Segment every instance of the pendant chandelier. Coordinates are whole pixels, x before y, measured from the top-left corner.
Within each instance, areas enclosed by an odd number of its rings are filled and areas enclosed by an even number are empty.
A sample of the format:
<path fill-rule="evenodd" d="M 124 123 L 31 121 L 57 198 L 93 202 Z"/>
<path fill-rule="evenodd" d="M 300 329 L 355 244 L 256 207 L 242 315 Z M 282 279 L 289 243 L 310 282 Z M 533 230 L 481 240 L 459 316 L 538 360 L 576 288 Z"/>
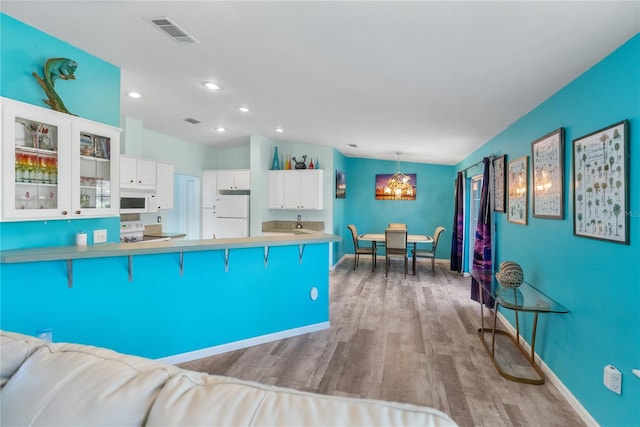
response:
<path fill-rule="evenodd" d="M 414 187 L 411 185 L 409 176 L 400 172 L 400 159 L 399 161 L 400 152 L 396 152 L 398 157 L 397 164 L 397 172 L 392 175 L 389 179 L 384 189 L 385 194 L 391 195 L 396 199 L 401 199 L 404 197 L 409 197 L 413 196 L 414 192 Z"/>

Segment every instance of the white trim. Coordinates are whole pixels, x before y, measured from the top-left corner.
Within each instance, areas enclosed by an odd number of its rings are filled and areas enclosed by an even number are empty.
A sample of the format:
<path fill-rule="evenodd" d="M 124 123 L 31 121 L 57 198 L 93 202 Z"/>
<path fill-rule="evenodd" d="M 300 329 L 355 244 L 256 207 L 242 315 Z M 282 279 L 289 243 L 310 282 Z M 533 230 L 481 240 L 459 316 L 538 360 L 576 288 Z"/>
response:
<path fill-rule="evenodd" d="M 201 349 L 162 358 L 156 359 L 159 362 L 167 364 L 178 364 L 216 355 L 227 352 L 288 338 L 330 328 L 330 322 L 328 321 L 306 326 L 282 331 L 224 344 Z"/>
<path fill-rule="evenodd" d="M 536 352 L 535 354 L 537 363 L 547 378 L 558 390 L 561 394 L 574 409 L 587 426 L 592 427 L 598 427 L 599 423 L 592 417 L 579 401 L 544 362 Z M 504 326 L 514 337 L 517 331 L 504 316 L 501 312 L 498 312 L 498 317 Z M 526 353 L 530 355 L 530 346 L 527 341 L 521 337 L 521 341 Z"/>

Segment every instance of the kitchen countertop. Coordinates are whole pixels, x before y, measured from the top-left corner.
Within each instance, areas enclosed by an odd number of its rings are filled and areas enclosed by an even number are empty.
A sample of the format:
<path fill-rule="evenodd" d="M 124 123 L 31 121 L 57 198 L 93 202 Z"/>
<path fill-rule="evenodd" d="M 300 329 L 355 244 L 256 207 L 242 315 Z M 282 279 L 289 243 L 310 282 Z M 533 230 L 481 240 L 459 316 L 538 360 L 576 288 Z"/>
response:
<path fill-rule="evenodd" d="M 318 232 L 314 230 L 302 229 L 296 229 L 286 235 L 249 237 L 245 238 L 228 238 L 195 240 L 173 239 L 165 241 L 159 241 L 139 242 L 135 244 L 125 243 L 107 243 L 85 246 L 62 246 L 9 250 L 0 252 L 0 263 L 16 263 L 95 258 L 170 253 L 219 250 L 240 248 L 284 246 L 334 242 L 341 241 L 341 237 L 336 235 Z"/>
<path fill-rule="evenodd" d="M 170 238 L 174 239 L 177 238 L 186 237 L 186 233 L 173 233 L 169 232 L 151 233 L 147 233 L 145 232 L 144 236 L 146 237 L 159 238 Z"/>
<path fill-rule="evenodd" d="M 275 233 L 286 233 L 291 234 L 296 232 L 294 231 L 307 230 L 316 232 L 320 232 L 324 231 L 324 221 L 287 221 L 275 220 L 262 223 L 262 232 Z M 300 224 L 301 228 L 297 228 L 298 224 Z"/>

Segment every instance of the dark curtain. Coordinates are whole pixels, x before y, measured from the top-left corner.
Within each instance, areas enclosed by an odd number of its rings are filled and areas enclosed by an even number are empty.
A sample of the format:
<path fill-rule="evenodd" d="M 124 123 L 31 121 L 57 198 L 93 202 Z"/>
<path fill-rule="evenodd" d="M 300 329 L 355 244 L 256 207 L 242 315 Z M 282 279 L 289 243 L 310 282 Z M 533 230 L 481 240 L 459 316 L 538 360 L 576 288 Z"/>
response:
<path fill-rule="evenodd" d="M 450 261 L 450 270 L 453 271 L 462 272 L 463 266 L 463 250 L 464 228 L 464 176 L 463 172 L 458 172 L 457 175 L 455 191 L 455 206 L 452 231 L 452 239 Z"/>
<path fill-rule="evenodd" d="M 492 175 L 491 171 L 492 163 L 489 158 L 483 158 L 484 168 L 480 207 L 476 229 L 474 250 L 472 266 L 472 275 L 471 298 L 476 301 L 480 302 L 480 288 L 484 294 L 482 295 L 485 306 L 494 307 L 494 300 L 491 295 L 492 277 L 492 244 L 491 237 L 492 217 L 491 196 L 490 192 L 492 187 Z"/>

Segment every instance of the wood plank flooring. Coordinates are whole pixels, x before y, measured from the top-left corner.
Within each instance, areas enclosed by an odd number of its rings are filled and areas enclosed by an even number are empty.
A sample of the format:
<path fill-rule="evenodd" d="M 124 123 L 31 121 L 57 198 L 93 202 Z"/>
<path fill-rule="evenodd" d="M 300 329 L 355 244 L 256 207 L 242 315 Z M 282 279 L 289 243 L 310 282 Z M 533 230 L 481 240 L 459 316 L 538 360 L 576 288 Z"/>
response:
<path fill-rule="evenodd" d="M 384 262 L 379 263 L 376 272 L 371 272 L 371 262 L 361 256 L 358 271 L 353 271 L 353 258 L 345 257 L 330 274 L 330 329 L 248 348 L 182 364 L 183 368 L 325 394 L 380 399 L 429 406 L 446 412 L 461 426 L 584 426 L 583 422 L 554 386 L 548 382 L 540 386 L 516 383 L 505 379 L 497 373 L 484 349 L 476 332 L 480 324 L 479 305 L 468 297 L 470 280 L 448 270 L 448 264 L 436 263 L 436 276 L 431 273 L 430 260 L 418 263 L 416 276 L 410 275 L 405 279 L 401 262 L 393 262 L 387 279 L 384 272 Z M 489 310 L 484 310 L 487 321 L 491 320 Z"/>

